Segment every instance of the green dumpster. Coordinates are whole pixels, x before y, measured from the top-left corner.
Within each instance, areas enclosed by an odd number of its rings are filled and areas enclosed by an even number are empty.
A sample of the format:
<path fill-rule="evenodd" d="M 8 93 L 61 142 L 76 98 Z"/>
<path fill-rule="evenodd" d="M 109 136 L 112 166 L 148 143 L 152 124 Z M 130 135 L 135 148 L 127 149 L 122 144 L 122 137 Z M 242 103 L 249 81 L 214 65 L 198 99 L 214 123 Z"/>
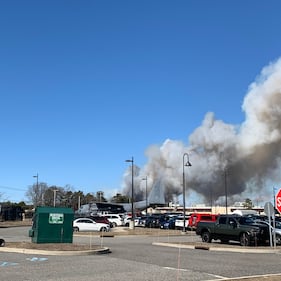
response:
<path fill-rule="evenodd" d="M 48 207 L 37 207 L 34 214 L 33 218 L 33 222 L 32 229 L 29 230 L 29 235 L 33 243 L 73 243 L 73 230 L 72 223 L 73 225 L 74 211 L 70 208 Z"/>

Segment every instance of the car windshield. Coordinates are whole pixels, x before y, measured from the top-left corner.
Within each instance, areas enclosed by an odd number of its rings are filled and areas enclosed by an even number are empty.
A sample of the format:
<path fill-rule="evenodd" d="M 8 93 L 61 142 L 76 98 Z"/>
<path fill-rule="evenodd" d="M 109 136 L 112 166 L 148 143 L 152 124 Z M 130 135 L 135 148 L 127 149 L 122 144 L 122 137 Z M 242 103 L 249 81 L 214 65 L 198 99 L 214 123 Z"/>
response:
<path fill-rule="evenodd" d="M 276 228 L 281 229 L 281 222 L 277 221 L 275 223 Z"/>

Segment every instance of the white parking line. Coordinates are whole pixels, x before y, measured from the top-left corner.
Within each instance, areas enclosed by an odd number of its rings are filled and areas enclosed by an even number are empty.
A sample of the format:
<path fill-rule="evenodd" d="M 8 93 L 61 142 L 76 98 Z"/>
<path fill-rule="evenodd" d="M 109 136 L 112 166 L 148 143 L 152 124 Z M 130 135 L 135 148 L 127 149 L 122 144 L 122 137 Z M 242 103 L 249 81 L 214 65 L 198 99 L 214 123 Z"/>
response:
<path fill-rule="evenodd" d="M 162 267 L 169 270 L 170 270 L 180 271 L 187 272 L 191 270 L 183 269 L 176 268 L 170 267 Z"/>
<path fill-rule="evenodd" d="M 206 273 L 210 276 L 214 276 L 213 277 L 225 280 L 230 279 L 228 278 L 227 277 L 218 275 Z M 209 280 L 207 281 L 211 281 L 213 280 Z M 216 279 L 215 279 L 216 281 L 218 280 Z"/>
<path fill-rule="evenodd" d="M 250 280 L 248 279 L 253 280 L 250 278 L 264 278 L 262 277 L 267 278 L 273 276 L 280 276 L 280 280 L 281 278 L 281 273 L 276 273 L 278 274 L 273 274 L 257 275 L 236 277 L 224 277 L 216 275 L 210 274 L 209 275 L 220 278 L 220 281 L 235 280 L 245 280 L 243 279 Z M 209 281 L 218 281 L 218 279 L 214 279 L 212 280 L 206 280 Z"/>
<path fill-rule="evenodd" d="M 230 278 L 228 278 L 223 276 L 212 274 L 205 273 L 208 275 L 216 278 L 217 278 L 217 279 L 213 280 L 207 280 L 210 281 L 219 281 L 217 280 L 219 279 L 226 280 Z M 177 271 L 186 272 L 191 272 L 191 270 L 186 269 L 182 269 L 170 267 L 164 267 L 165 269 Z"/>

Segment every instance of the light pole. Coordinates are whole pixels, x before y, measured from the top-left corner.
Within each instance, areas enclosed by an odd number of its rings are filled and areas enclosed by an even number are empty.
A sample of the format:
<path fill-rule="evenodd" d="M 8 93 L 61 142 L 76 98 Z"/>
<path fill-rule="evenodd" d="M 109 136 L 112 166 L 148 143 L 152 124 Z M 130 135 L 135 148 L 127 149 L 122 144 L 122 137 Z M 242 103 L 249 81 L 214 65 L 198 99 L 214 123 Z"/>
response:
<path fill-rule="evenodd" d="M 79 194 L 78 199 L 78 211 L 80 209 L 81 205 L 81 198 Z"/>
<path fill-rule="evenodd" d="M 32 177 L 36 178 L 36 187 L 37 191 L 35 192 L 39 192 L 39 186 L 38 177 L 38 173 Z M 42 196 L 42 194 L 39 195 Z M 39 200 L 38 200 L 39 202 L 41 201 Z M 43 202 L 42 201 L 42 203 L 43 203 Z"/>
<path fill-rule="evenodd" d="M 147 192 L 147 176 L 141 180 L 145 180 L 146 182 L 146 187 L 145 192 L 146 198 L 146 216 L 147 214 L 147 210 L 148 204 L 147 203 L 148 203 L 147 199 L 148 201 Z"/>
<path fill-rule="evenodd" d="M 276 189 L 277 188 L 273 187 L 273 200 L 274 206 L 274 210 L 276 210 L 276 201 L 275 196 L 276 198 Z"/>
<path fill-rule="evenodd" d="M 53 191 L 54 192 L 53 205 L 55 208 L 56 204 L 56 192 L 60 190 L 54 189 Z"/>
<path fill-rule="evenodd" d="M 185 209 L 186 209 L 185 202 L 185 188 L 186 190 L 185 183 L 185 167 L 188 166 L 192 166 L 190 162 L 189 161 L 189 157 L 188 153 L 184 153 L 183 156 L 183 232 L 187 231 L 186 230 L 186 218 Z M 186 162 L 185 160 L 186 158 Z"/>
<path fill-rule="evenodd" d="M 132 180 L 131 185 L 131 201 L 132 217 L 132 221 L 131 219 L 132 225 L 133 230 L 134 228 L 134 159 L 133 157 L 129 160 L 125 160 L 125 162 L 127 162 L 132 163 L 131 170 L 132 177 L 131 182 Z"/>
<path fill-rule="evenodd" d="M 225 189 L 225 204 L 226 214 L 228 214 L 228 209 L 227 194 L 227 170 L 225 167 L 224 171 L 224 175 Z"/>

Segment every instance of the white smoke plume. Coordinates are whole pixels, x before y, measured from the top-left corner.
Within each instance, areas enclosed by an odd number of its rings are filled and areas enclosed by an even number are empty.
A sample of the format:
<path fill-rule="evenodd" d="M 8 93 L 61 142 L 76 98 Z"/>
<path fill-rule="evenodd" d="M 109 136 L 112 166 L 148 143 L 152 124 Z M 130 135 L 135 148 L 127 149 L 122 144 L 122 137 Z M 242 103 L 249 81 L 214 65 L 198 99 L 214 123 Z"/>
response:
<path fill-rule="evenodd" d="M 207 113 L 201 125 L 189 137 L 189 145 L 185 146 L 183 142 L 168 139 L 160 146 L 152 146 L 147 149 L 146 154 L 149 162 L 142 168 L 135 169 L 135 200 L 144 199 L 145 185 L 141 180 L 147 175 L 149 190 L 160 179 L 167 203 L 175 196 L 182 194 L 183 154 L 187 152 L 192 166 L 185 168 L 187 195 L 192 190 L 203 196 L 206 202 L 210 202 L 210 196 L 214 201 L 225 195 L 225 183 L 227 183 L 227 191 L 230 198 L 234 198 L 246 191 L 258 194 L 265 186 L 268 181 L 275 182 L 280 182 L 281 178 L 280 162 L 281 150 L 281 58 L 265 67 L 255 82 L 251 84 L 243 102 L 242 109 L 245 114 L 245 121 L 240 125 L 227 124 L 220 120 L 216 120 L 214 113 Z M 127 194 L 130 194 L 131 180 L 129 170 L 124 176 Z"/>

